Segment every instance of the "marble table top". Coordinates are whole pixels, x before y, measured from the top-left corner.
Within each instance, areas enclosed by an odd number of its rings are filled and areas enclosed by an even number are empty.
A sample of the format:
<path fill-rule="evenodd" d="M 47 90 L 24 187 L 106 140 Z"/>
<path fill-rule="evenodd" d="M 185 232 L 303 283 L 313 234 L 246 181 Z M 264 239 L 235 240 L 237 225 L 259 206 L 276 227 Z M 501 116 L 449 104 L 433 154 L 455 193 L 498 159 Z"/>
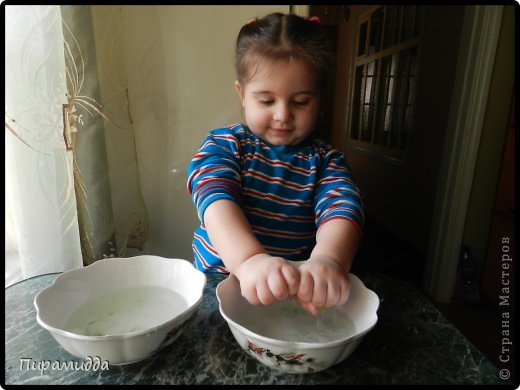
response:
<path fill-rule="evenodd" d="M 240 348 L 219 312 L 215 292 L 216 285 L 227 276 L 218 274 L 207 274 L 207 283 L 202 301 L 181 335 L 174 343 L 141 362 L 128 365 L 104 367 L 94 361 L 88 370 L 81 360 L 65 351 L 48 332 L 37 323 L 33 299 L 38 292 L 52 283 L 58 274 L 47 274 L 23 281 L 5 289 L 5 323 L 6 329 L 5 368 L 5 385 L 16 384 L 401 384 L 428 384 L 433 385 L 456 384 L 509 384 L 499 378 L 499 370 L 444 317 L 419 290 L 403 281 L 381 274 L 361 274 L 357 274 L 365 285 L 377 293 L 381 302 L 378 313 L 379 321 L 354 352 L 344 361 L 324 371 L 310 374 L 286 374 L 263 365 Z M 76 361 L 76 368 L 65 364 Z"/>

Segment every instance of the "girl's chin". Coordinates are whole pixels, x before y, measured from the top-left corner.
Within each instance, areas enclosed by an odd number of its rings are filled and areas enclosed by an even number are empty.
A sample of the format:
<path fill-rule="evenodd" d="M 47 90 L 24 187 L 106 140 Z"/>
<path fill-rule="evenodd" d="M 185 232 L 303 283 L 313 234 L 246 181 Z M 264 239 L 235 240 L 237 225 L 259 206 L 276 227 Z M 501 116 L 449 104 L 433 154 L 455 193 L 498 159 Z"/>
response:
<path fill-rule="evenodd" d="M 266 139 L 267 142 L 274 146 L 285 146 L 294 145 L 294 143 L 288 140 L 285 140 L 271 137 Z"/>
<path fill-rule="evenodd" d="M 294 145 L 299 142 L 292 133 L 288 131 L 270 130 L 266 136 L 267 141 L 273 145 L 278 146 L 283 146 Z"/>
<path fill-rule="evenodd" d="M 270 129 L 259 132 L 252 130 L 253 133 L 263 140 L 274 146 L 287 146 L 296 145 L 300 143 L 305 138 L 296 137 L 292 130 L 287 131 L 285 130 L 280 130 L 269 128 Z"/>

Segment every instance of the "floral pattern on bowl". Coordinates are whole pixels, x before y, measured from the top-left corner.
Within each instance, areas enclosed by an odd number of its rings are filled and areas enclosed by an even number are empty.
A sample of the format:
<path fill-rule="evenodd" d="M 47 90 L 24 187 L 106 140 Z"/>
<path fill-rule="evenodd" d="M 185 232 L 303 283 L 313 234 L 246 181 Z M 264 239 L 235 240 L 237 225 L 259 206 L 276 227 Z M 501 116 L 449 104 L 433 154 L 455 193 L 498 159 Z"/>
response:
<path fill-rule="evenodd" d="M 307 373 L 311 373 L 316 370 L 307 363 L 314 363 L 314 358 L 310 357 L 307 357 L 307 354 L 297 353 L 281 353 L 277 354 L 273 353 L 270 349 L 266 348 L 260 347 L 248 340 L 247 351 L 248 352 L 255 357 L 275 363 L 274 365 L 279 367 L 283 365 L 296 366 L 302 366 Z"/>

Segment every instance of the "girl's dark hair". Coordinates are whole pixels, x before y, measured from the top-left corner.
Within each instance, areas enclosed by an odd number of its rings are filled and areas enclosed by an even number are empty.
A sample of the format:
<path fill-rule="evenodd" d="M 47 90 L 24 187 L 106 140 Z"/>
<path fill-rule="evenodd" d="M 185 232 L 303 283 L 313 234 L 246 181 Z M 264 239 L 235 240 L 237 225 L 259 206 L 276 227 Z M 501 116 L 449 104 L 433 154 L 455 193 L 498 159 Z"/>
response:
<path fill-rule="evenodd" d="M 235 64 L 238 81 L 242 84 L 247 83 L 253 77 L 258 66 L 263 60 L 269 60 L 273 62 L 294 60 L 306 63 L 316 72 L 319 89 L 325 89 L 330 79 L 333 54 L 332 42 L 324 29 L 319 23 L 292 14 L 272 13 L 260 19 L 254 19 L 242 27 L 237 37 L 235 53 Z"/>

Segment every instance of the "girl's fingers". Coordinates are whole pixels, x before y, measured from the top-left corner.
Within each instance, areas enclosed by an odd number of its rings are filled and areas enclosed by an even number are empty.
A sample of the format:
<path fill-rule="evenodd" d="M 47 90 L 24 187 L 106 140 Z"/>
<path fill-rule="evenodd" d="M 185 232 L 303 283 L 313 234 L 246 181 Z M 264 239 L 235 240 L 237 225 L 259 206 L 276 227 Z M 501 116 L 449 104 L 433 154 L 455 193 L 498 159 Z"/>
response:
<path fill-rule="evenodd" d="M 268 305 L 274 302 L 276 299 L 273 295 L 268 285 L 268 284 L 267 280 L 263 280 L 259 282 L 258 282 L 256 286 L 256 293 L 259 303 L 263 305 Z"/>
<path fill-rule="evenodd" d="M 288 291 L 288 296 L 293 296 L 297 295 L 300 282 L 300 275 L 298 270 L 293 265 L 287 264 L 286 266 L 282 267 L 281 271 L 286 283 Z"/>
<path fill-rule="evenodd" d="M 317 317 L 318 315 L 318 307 L 309 302 L 304 302 L 298 299 L 296 299 L 296 301 L 301 308 L 302 308 L 311 314 L 312 316 Z"/>
<path fill-rule="evenodd" d="M 314 281 L 312 275 L 306 272 L 300 272 L 300 281 L 297 294 L 297 300 L 304 302 L 309 302 L 313 299 Z"/>
<path fill-rule="evenodd" d="M 340 281 L 338 280 L 331 280 L 327 285 L 327 295 L 326 299 L 325 304 L 324 306 L 329 307 L 337 305 L 340 301 L 341 300 L 342 286 Z"/>
<path fill-rule="evenodd" d="M 326 304 L 328 293 L 328 282 L 320 278 L 314 278 L 314 287 L 312 296 L 311 303 L 318 307 L 322 307 Z"/>
<path fill-rule="evenodd" d="M 346 303 L 350 295 L 351 287 L 350 281 L 347 277 L 347 280 L 342 280 L 341 285 L 340 283 L 341 288 L 340 295 L 340 299 L 338 303 L 340 305 Z"/>
<path fill-rule="evenodd" d="M 285 278 L 282 272 L 273 272 L 268 275 L 267 281 L 268 287 L 273 297 L 278 300 L 284 299 L 288 297 L 289 293 Z"/>
<path fill-rule="evenodd" d="M 261 303 L 258 297 L 256 286 L 252 285 L 245 287 L 241 285 L 241 293 L 244 298 L 252 305 L 260 305 Z"/>

